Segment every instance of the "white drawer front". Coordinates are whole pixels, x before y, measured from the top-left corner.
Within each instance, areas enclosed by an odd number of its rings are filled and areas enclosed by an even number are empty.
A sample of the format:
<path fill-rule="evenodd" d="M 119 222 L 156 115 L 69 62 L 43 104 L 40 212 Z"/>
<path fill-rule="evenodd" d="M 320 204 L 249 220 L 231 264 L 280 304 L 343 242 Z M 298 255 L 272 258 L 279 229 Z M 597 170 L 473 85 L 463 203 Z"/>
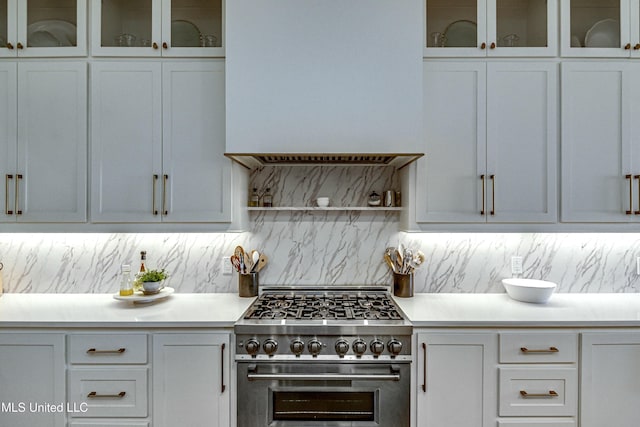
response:
<path fill-rule="evenodd" d="M 573 368 L 551 367 L 533 367 L 523 368 L 499 367 L 499 416 L 577 416 L 577 370 Z"/>
<path fill-rule="evenodd" d="M 562 419 L 558 420 L 550 419 L 546 419 L 542 420 L 499 420 L 496 427 L 575 427 L 577 422 L 573 419 Z"/>
<path fill-rule="evenodd" d="M 148 393 L 148 368 L 138 368 L 124 368 L 70 369 L 68 375 L 69 401 L 82 410 L 74 412 L 72 417 L 146 417 L 148 413 L 147 397 Z"/>
<path fill-rule="evenodd" d="M 500 363 L 577 363 L 578 334 L 566 332 L 560 333 L 548 332 L 514 333 L 508 332 L 499 334 L 500 348 L 499 346 L 500 358 Z"/>
<path fill-rule="evenodd" d="M 147 358 L 148 339 L 146 334 L 74 334 L 69 336 L 69 361 L 73 364 L 147 364 Z"/>

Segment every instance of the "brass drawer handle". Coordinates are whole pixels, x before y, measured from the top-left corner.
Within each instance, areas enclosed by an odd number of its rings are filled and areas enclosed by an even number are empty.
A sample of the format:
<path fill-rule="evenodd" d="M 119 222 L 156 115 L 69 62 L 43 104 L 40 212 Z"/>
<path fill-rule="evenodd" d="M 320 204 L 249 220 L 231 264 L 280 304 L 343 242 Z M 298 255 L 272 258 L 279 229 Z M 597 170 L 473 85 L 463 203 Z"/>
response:
<path fill-rule="evenodd" d="M 12 43 L 8 42 L 6 45 L 7 49 L 12 50 L 14 49 L 14 47 Z"/>
<path fill-rule="evenodd" d="M 481 42 L 480 49 L 484 50 L 485 48 L 486 50 L 486 44 L 484 41 L 482 44 Z"/>
<path fill-rule="evenodd" d="M 485 215 L 485 204 L 486 200 L 485 189 L 485 176 L 483 173 L 480 177 L 481 181 L 482 191 L 482 208 L 480 213 L 481 215 Z"/>
<path fill-rule="evenodd" d="M 627 43 L 624 47 L 625 50 L 630 50 L 631 48 L 631 44 L 629 43 Z"/>
<path fill-rule="evenodd" d="M 167 195 L 166 193 L 167 189 L 167 182 L 169 178 L 169 174 L 164 174 L 163 177 L 163 189 L 162 210 L 162 215 L 166 216 L 167 214 L 168 216 L 168 211 L 166 207 Z"/>
<path fill-rule="evenodd" d="M 496 47 L 496 43 L 494 42 L 493 41 L 490 45 L 490 49 L 495 49 Z"/>
<path fill-rule="evenodd" d="M 90 398 L 124 398 L 127 392 L 123 391 L 122 391 L 117 394 L 98 394 L 97 392 L 93 391 L 89 393 L 88 393 L 87 397 Z"/>
<path fill-rule="evenodd" d="M 157 181 L 159 178 L 158 174 L 154 174 L 152 178 L 152 215 L 156 216 L 157 214 L 158 216 L 158 211 L 156 208 L 156 189 Z"/>
<path fill-rule="evenodd" d="M 547 393 L 529 393 L 524 390 L 520 390 L 520 395 L 524 398 L 554 398 L 559 396 L 557 392 L 553 390 L 551 390 Z"/>
<path fill-rule="evenodd" d="M 25 48 L 24 47 L 21 42 L 18 42 L 16 46 L 17 48 L 17 49 L 21 50 Z"/>
<path fill-rule="evenodd" d="M 163 42 L 162 45 L 163 49 L 168 49 L 168 44 L 165 42 Z"/>
<path fill-rule="evenodd" d="M 638 202 L 639 200 L 638 210 L 634 211 L 635 216 L 636 215 L 640 215 L 640 175 L 635 175 L 634 178 L 638 180 Z"/>
<path fill-rule="evenodd" d="M 121 348 L 114 350 L 98 350 L 95 348 L 91 348 L 86 351 L 87 354 L 121 354 L 125 352 L 127 348 Z"/>
<path fill-rule="evenodd" d="M 13 215 L 14 211 L 9 208 L 9 190 L 10 184 L 9 186 L 9 181 L 13 179 L 13 175 L 11 174 L 6 174 L 5 179 L 5 214 L 8 215 Z"/>
<path fill-rule="evenodd" d="M 495 175 L 492 174 L 491 176 L 490 174 L 490 178 L 492 182 L 492 210 L 490 211 L 490 215 L 495 215 Z"/>
<path fill-rule="evenodd" d="M 626 210 L 625 213 L 627 215 L 631 215 L 633 212 L 633 175 L 629 174 L 627 174 L 624 178 L 629 180 L 629 210 Z"/>
<path fill-rule="evenodd" d="M 23 174 L 16 174 L 15 189 L 15 193 L 14 208 L 16 212 L 16 215 L 22 215 L 23 211 L 19 208 L 19 194 L 20 182 L 23 178 Z"/>
<path fill-rule="evenodd" d="M 552 346 L 547 349 L 529 349 L 525 347 L 520 348 L 521 352 L 526 354 L 531 353 L 556 353 L 560 350 L 556 347 Z"/>
<path fill-rule="evenodd" d="M 155 42 L 153 42 L 152 46 L 154 50 L 157 50 L 159 47 L 157 43 Z"/>
<path fill-rule="evenodd" d="M 640 43 L 638 43 L 632 48 L 635 50 L 640 50 Z"/>

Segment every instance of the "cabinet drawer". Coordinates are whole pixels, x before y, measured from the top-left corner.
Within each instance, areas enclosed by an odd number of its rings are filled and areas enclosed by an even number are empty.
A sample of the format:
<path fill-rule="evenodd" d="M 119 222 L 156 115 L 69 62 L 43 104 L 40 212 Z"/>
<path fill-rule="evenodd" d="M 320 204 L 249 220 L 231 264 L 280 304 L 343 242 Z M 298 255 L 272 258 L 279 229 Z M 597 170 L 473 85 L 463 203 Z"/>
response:
<path fill-rule="evenodd" d="M 536 420 L 498 420 L 497 427 L 576 427 L 576 421 L 573 419 L 564 419 L 556 420 L 552 419 Z"/>
<path fill-rule="evenodd" d="M 148 391 L 148 373 L 147 368 L 121 368 L 71 369 L 68 374 L 69 401 L 85 411 L 74 412 L 71 416 L 78 417 L 146 417 L 148 413 L 147 395 Z"/>
<path fill-rule="evenodd" d="M 577 372 L 576 368 L 552 367 L 533 367 L 523 368 L 499 367 L 499 416 L 577 416 Z"/>
<path fill-rule="evenodd" d="M 500 333 L 499 357 L 500 363 L 573 363 L 577 362 L 577 355 L 578 337 L 576 333 L 556 333 L 537 332 L 533 333 Z"/>
<path fill-rule="evenodd" d="M 146 364 L 148 359 L 147 354 L 148 342 L 146 334 L 75 334 L 69 336 L 69 361 L 73 364 Z"/>

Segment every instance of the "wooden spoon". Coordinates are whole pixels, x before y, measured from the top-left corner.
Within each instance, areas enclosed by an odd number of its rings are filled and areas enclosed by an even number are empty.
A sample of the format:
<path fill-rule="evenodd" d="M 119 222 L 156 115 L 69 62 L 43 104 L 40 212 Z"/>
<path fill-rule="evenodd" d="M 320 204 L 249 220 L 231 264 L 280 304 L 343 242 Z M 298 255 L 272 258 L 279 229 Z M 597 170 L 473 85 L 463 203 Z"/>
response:
<path fill-rule="evenodd" d="M 268 258 L 266 255 L 262 254 L 260 254 L 260 256 L 256 266 L 254 268 L 255 272 L 259 272 L 267 263 L 268 262 Z"/>

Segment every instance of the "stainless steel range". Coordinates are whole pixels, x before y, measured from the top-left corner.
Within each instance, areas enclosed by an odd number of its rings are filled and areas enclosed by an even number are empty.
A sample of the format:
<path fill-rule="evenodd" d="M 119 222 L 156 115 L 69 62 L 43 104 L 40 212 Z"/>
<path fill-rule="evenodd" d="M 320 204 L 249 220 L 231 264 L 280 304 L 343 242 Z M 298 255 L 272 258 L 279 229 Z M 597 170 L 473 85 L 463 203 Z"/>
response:
<path fill-rule="evenodd" d="M 411 325 L 395 304 L 385 288 L 338 288 L 332 287 L 323 289 L 271 288 L 264 291 L 235 326 L 236 340 L 236 359 L 238 367 L 238 427 L 327 427 L 360 426 L 409 427 L 410 420 Z"/>

